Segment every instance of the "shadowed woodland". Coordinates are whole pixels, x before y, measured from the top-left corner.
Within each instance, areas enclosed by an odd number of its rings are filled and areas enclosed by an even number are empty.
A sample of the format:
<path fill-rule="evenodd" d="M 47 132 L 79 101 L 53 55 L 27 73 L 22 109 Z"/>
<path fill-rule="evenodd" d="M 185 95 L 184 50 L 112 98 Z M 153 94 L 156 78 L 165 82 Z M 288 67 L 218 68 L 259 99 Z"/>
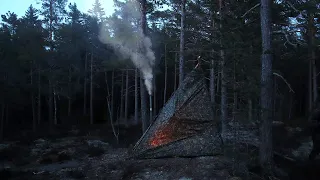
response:
<path fill-rule="evenodd" d="M 319 179 L 320 159 L 307 160 L 312 148 L 320 146 L 319 130 L 314 130 L 314 126 L 320 127 L 319 112 L 320 108 L 318 92 L 320 41 L 320 3 L 315 0 L 236 0 L 114 0 L 115 12 L 110 16 L 105 15 L 108 7 L 103 7 L 99 0 L 95 0 L 89 12 L 81 12 L 76 5 L 64 0 L 38 0 L 42 7 L 38 9 L 31 5 L 21 17 L 10 11 L 1 15 L 0 32 L 0 160 L 4 165 L 0 167 L 0 176 L 15 179 L 26 177 L 30 179 L 83 179 L 87 176 L 91 179 L 259 179 Z M 213 120 L 218 123 L 224 146 L 223 155 L 208 157 L 135 160 L 124 160 L 129 151 L 158 116 L 158 114 L 186 77 L 196 66 L 203 70 L 213 111 Z M 240 132 L 257 132 L 260 144 L 242 143 Z M 316 139 L 311 140 L 312 131 Z M 168 130 L 167 135 L 176 133 Z M 187 171 L 196 171 L 192 175 Z"/>

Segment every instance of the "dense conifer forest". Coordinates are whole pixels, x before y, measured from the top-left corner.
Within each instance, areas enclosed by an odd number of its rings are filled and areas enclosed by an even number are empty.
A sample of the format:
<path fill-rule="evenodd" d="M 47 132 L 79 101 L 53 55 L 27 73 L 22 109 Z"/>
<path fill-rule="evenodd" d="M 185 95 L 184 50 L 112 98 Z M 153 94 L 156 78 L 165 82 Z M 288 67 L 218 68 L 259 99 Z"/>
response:
<path fill-rule="evenodd" d="M 215 0 L 114 0 L 114 13 L 110 16 L 105 15 L 108 7 L 103 7 L 99 0 L 95 0 L 89 12 L 81 12 L 75 3 L 70 3 L 66 0 L 40 0 L 41 8 L 38 9 L 31 5 L 25 11 L 25 15 L 20 17 L 14 12 L 1 13 L 0 33 L 0 140 L 7 141 L 36 138 L 52 133 L 59 134 L 63 129 L 88 128 L 111 132 L 107 135 L 114 141 L 134 144 L 153 122 L 163 107 L 184 79 L 195 67 L 200 66 L 206 78 L 215 120 L 219 121 L 221 133 L 227 133 L 228 127 L 237 123 L 256 125 L 260 130 L 259 163 L 268 175 L 272 170 L 275 145 L 274 140 L 280 137 L 274 131 L 273 124 L 280 123 L 287 127 L 301 128 L 302 134 L 310 131 L 306 129 L 310 126 L 314 112 L 320 108 L 318 93 L 320 42 L 320 3 L 316 0 Z M 127 129 L 125 134 L 121 134 L 122 128 Z"/>

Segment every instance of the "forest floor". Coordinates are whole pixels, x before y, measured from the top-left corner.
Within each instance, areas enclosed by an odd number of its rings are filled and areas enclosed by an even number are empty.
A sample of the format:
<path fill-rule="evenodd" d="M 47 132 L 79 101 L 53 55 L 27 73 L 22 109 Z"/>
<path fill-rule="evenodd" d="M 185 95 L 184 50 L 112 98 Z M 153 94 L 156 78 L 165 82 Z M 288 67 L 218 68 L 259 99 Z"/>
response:
<path fill-rule="evenodd" d="M 128 139 L 123 145 L 115 144 L 112 135 L 104 136 L 97 132 L 78 133 L 76 129 L 67 134 L 63 134 L 64 137 L 37 138 L 27 141 L 11 141 L 0 144 L 0 175 L 1 179 L 61 179 L 95 179 L 118 180 L 122 179 L 127 180 L 142 180 L 146 179 L 157 180 L 202 180 L 211 179 L 220 180 L 262 179 L 256 174 L 257 170 L 249 172 L 250 166 L 253 170 L 255 168 L 253 161 L 247 161 L 257 155 L 257 150 L 250 150 L 255 153 L 252 153 L 246 156 L 242 156 L 242 160 L 237 160 L 232 156 L 226 154 L 234 154 L 234 148 L 225 148 L 231 153 L 227 153 L 223 156 L 200 157 L 194 158 L 175 158 L 136 160 L 129 158 L 129 145 L 135 142 L 137 138 Z M 289 148 L 284 148 L 276 147 L 280 153 L 286 153 L 281 160 L 276 161 L 278 162 L 277 175 L 278 179 L 289 179 L 290 172 L 294 178 L 290 179 L 311 179 L 315 176 L 319 177 L 320 163 L 315 162 L 306 164 L 302 160 L 297 163 L 287 166 L 288 162 L 282 162 L 290 159 L 304 159 L 310 149 L 310 143 L 308 141 L 299 143 L 293 150 L 292 146 L 289 154 Z M 283 141 L 288 141 L 288 137 L 278 136 L 275 143 L 283 147 L 288 145 Z M 123 139 L 128 136 L 123 135 Z M 304 174 L 309 173 L 308 177 Z"/>

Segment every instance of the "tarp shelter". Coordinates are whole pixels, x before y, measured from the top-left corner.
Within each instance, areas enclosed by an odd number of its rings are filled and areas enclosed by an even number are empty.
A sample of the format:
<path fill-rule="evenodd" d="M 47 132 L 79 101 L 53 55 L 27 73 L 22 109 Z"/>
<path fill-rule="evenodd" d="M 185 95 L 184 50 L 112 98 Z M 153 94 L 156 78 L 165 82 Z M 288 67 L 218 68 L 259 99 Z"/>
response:
<path fill-rule="evenodd" d="M 197 156 L 212 155 L 221 153 L 221 145 L 222 141 L 218 129 L 218 122 L 214 121 L 212 103 L 211 105 L 209 93 L 203 73 L 201 69 L 196 68 L 189 73 L 170 98 L 159 113 L 153 124 L 151 124 L 147 130 L 133 148 L 131 154 L 134 158 L 149 158 L 172 157 L 190 157 Z"/>

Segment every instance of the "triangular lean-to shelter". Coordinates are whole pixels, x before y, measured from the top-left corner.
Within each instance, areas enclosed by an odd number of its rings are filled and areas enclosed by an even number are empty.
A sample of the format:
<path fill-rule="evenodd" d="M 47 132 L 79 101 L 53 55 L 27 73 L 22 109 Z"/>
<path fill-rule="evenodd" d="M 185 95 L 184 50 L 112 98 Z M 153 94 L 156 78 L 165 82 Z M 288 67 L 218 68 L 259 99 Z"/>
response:
<path fill-rule="evenodd" d="M 157 117 L 133 148 L 131 154 L 135 158 L 149 158 L 172 157 L 181 157 L 204 156 L 217 154 L 221 153 L 221 145 L 222 141 L 218 129 L 218 122 L 214 121 L 212 103 L 211 105 L 209 93 L 204 76 L 201 69 L 196 68 L 189 73 L 181 84 L 164 106 Z"/>

